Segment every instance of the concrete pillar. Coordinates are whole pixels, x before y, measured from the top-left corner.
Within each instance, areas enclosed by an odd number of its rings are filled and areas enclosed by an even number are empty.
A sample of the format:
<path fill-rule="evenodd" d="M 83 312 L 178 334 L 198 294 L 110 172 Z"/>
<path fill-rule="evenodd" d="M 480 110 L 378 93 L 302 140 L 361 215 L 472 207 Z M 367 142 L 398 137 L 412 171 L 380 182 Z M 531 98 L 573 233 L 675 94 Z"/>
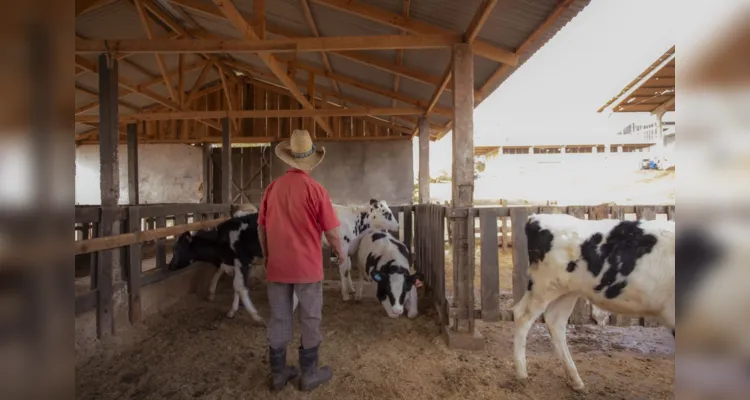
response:
<path fill-rule="evenodd" d="M 617 152 L 619 153 L 623 153 L 624 149 L 623 151 L 623 146 L 621 145 L 620 144 L 617 148 Z"/>
<path fill-rule="evenodd" d="M 598 153 L 598 151 L 597 146 L 592 146 L 592 153 Z"/>
<path fill-rule="evenodd" d="M 222 162 L 222 169 L 221 200 L 222 204 L 231 204 L 232 200 L 231 196 L 232 190 L 232 175 L 231 152 L 231 142 L 229 120 L 228 118 L 222 118 L 222 152 L 221 156 Z"/>
<path fill-rule="evenodd" d="M 419 122 L 419 169 L 418 173 L 419 191 L 419 203 L 422 204 L 429 203 L 430 195 L 430 181 L 429 158 L 429 134 L 430 136 L 429 124 L 426 118 L 421 118 Z"/>
<path fill-rule="evenodd" d="M 473 205 L 474 177 L 474 127 L 473 123 L 474 101 L 474 72 L 472 48 L 470 44 L 463 43 L 454 45 L 452 57 L 453 87 L 452 91 L 454 108 L 453 117 L 453 158 L 452 195 L 453 209 L 448 213 L 454 225 L 453 235 L 454 295 L 452 302 L 451 312 L 455 312 L 452 327 L 446 329 L 446 339 L 449 348 L 482 350 L 485 341 L 474 325 L 474 245 L 473 224 L 474 218 L 469 216 L 468 212 Z M 471 227 L 472 234 L 468 235 Z"/>
<path fill-rule="evenodd" d="M 657 157 L 663 157 L 664 149 L 663 123 L 664 111 L 659 111 L 655 113 L 656 121 L 656 145 L 654 149 L 656 154 L 654 155 Z"/>
<path fill-rule="evenodd" d="M 534 147 L 532 146 L 530 146 L 528 150 L 528 154 L 533 154 L 534 152 Z"/>

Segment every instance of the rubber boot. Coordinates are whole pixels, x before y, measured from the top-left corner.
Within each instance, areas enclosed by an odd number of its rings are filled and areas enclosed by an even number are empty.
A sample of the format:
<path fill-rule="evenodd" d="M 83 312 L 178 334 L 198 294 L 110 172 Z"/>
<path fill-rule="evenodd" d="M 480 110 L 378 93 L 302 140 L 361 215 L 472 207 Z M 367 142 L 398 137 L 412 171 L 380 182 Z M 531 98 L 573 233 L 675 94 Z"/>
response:
<path fill-rule="evenodd" d="M 272 376 L 271 390 L 276 391 L 280 390 L 291 380 L 295 378 L 299 375 L 298 370 L 292 366 L 287 366 L 286 361 L 286 348 L 276 349 L 269 347 L 269 360 Z"/>
<path fill-rule="evenodd" d="M 332 370 L 330 366 L 325 366 L 318 368 L 318 354 L 319 346 L 305 350 L 301 345 L 299 348 L 299 359 L 301 371 L 302 373 L 299 382 L 299 389 L 302 391 L 310 391 L 314 389 L 318 386 L 331 380 L 332 378 Z"/>

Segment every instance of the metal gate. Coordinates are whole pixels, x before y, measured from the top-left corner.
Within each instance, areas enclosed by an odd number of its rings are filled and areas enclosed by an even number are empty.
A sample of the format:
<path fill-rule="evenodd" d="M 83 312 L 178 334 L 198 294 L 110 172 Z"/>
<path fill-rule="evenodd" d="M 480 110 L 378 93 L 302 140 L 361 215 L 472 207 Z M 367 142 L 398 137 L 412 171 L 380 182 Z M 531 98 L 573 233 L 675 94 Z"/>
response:
<path fill-rule="evenodd" d="M 232 177 L 231 204 L 253 204 L 258 208 L 264 191 L 271 181 L 271 173 L 272 151 L 270 145 L 247 147 L 233 147 L 231 154 Z M 213 203 L 225 203 L 221 197 L 221 177 L 222 171 L 221 164 L 221 147 L 212 149 L 212 162 L 213 166 L 212 183 Z"/>

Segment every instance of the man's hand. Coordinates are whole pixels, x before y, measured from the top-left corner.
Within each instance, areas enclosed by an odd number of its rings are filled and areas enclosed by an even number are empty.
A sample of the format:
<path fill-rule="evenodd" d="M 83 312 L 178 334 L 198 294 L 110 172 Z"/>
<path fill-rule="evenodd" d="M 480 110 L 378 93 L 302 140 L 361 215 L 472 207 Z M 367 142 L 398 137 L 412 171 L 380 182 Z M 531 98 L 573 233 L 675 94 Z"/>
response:
<path fill-rule="evenodd" d="M 340 266 L 344 264 L 346 260 L 345 256 L 339 254 L 337 255 L 338 265 Z"/>
<path fill-rule="evenodd" d="M 338 260 L 338 264 L 341 265 L 346 261 L 347 254 L 343 254 L 342 247 L 341 239 L 338 227 L 325 232 L 324 233 L 325 236 L 336 255 Z"/>

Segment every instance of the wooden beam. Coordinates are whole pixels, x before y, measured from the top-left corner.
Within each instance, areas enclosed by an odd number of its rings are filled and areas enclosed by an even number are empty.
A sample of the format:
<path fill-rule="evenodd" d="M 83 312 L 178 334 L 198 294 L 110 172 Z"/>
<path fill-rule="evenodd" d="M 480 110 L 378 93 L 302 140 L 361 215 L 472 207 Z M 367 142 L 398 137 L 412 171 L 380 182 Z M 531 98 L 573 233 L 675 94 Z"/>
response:
<path fill-rule="evenodd" d="M 367 50 L 414 49 L 447 48 L 463 40 L 462 35 L 448 34 L 439 35 L 409 36 L 393 35 L 369 36 L 312 37 L 293 39 L 284 38 L 260 40 L 218 39 L 147 39 L 95 40 L 76 39 L 75 54 L 100 53 L 107 52 L 107 45 L 112 52 L 121 53 L 143 54 L 148 53 L 166 54 L 187 53 L 248 53 L 309 52 Z"/>
<path fill-rule="evenodd" d="M 132 123 L 127 125 L 127 139 L 128 183 L 129 205 L 139 205 L 139 178 L 138 155 L 138 128 L 142 123 Z"/>
<path fill-rule="evenodd" d="M 479 6 L 468 29 L 465 34 L 466 40 L 467 43 L 472 44 L 477 36 L 487 18 L 496 5 L 498 0 L 483 0 Z M 426 111 L 425 115 L 429 115 L 437 104 L 443 92 L 452 78 L 452 66 L 449 64 L 444 73 L 442 81 L 431 98 Z M 416 133 L 416 128 L 413 133 Z M 472 95 L 474 94 L 472 89 Z"/>
<path fill-rule="evenodd" d="M 292 79 L 287 75 L 283 65 L 281 65 L 271 53 L 259 53 L 259 56 L 264 63 L 279 80 L 289 89 L 293 96 L 304 108 L 309 110 L 313 108 L 296 86 Z M 234 4 L 227 0 L 212 0 L 226 17 L 242 34 L 247 39 L 258 42 L 259 39 L 250 26 L 237 9 Z M 315 117 L 316 121 L 327 134 L 332 136 L 332 130 L 325 120 L 319 117 Z M 315 40 L 320 40 L 320 38 L 315 38 Z"/>
<path fill-rule="evenodd" d="M 262 40 L 266 40 L 266 4 L 265 0 L 253 0 L 253 24 L 256 28 L 257 36 Z"/>
<path fill-rule="evenodd" d="M 570 6 L 574 0 L 562 0 L 540 25 L 536 29 L 514 52 L 519 55 L 524 53 L 537 39 L 551 27 Z M 508 65 L 506 64 L 497 69 L 483 85 L 477 93 L 476 103 L 480 103 L 489 96 L 494 89 L 499 79 L 507 74 L 510 68 L 518 65 Z"/>
<path fill-rule="evenodd" d="M 313 72 L 317 74 L 342 83 L 392 99 L 396 99 L 406 104 L 409 104 L 417 107 L 424 108 L 428 105 L 426 102 L 416 99 L 402 93 L 364 82 L 358 79 L 334 73 L 328 73 L 324 70 L 311 64 L 300 61 L 292 63 L 296 68 Z M 435 106 L 434 111 L 441 115 L 448 116 L 452 115 L 451 110 L 447 108 Z"/>
<path fill-rule="evenodd" d="M 212 111 L 157 112 L 125 114 L 120 114 L 120 121 L 149 121 L 172 120 L 213 119 L 230 118 L 244 119 L 261 118 L 315 118 L 345 116 L 401 115 L 418 115 L 423 113 L 422 109 L 414 108 L 340 108 L 336 109 L 309 109 L 287 110 L 260 110 Z M 85 123 L 99 121 L 99 116 L 93 115 L 76 116 L 76 122 Z"/>
<path fill-rule="evenodd" d="M 319 30 L 318 32 L 317 26 L 312 16 L 308 0 L 300 0 L 300 5 L 303 11 L 304 15 L 309 27 L 313 33 L 313 37 L 320 37 Z M 321 52 L 320 54 L 323 61 L 325 67 L 328 72 L 332 72 L 333 71 L 327 52 Z M 333 82 L 334 88 L 337 93 L 339 93 L 340 89 L 337 82 Z"/>
<path fill-rule="evenodd" d="M 221 136 L 209 136 L 211 137 L 199 138 L 169 139 L 163 138 L 142 138 L 138 141 L 143 144 L 185 144 L 208 143 L 221 143 Z M 315 141 L 342 141 L 346 142 L 355 141 L 371 142 L 382 141 L 407 141 L 411 140 L 409 134 L 404 135 L 388 136 L 371 136 L 349 137 L 319 137 Z M 266 137 L 240 136 L 236 137 L 232 136 L 232 143 L 241 143 L 245 144 L 270 143 L 282 141 L 287 139 L 280 137 Z M 77 144 L 85 145 L 98 144 L 98 139 L 83 139 Z M 126 139 L 122 138 L 119 144 L 126 144 Z"/>
<path fill-rule="evenodd" d="M 194 99 L 196 94 L 205 81 L 206 77 L 212 63 L 210 61 L 206 61 L 204 66 L 199 76 L 195 82 L 187 98 L 186 102 L 189 106 Z"/>
<path fill-rule="evenodd" d="M 387 11 L 381 8 L 349 0 L 312 0 L 313 2 L 333 8 L 347 13 L 355 15 L 380 23 L 404 30 L 414 34 L 421 35 L 450 34 L 454 34 L 447 30 L 417 20 L 406 18 L 401 15 Z M 476 41 L 474 48 L 474 54 L 514 67 L 518 65 L 519 59 L 517 53 L 502 49 L 484 41 Z"/>
<path fill-rule="evenodd" d="M 419 165 L 418 174 L 419 196 L 419 203 L 424 204 L 429 203 L 430 197 L 430 177 L 429 152 L 430 132 L 429 125 L 426 118 L 422 117 L 419 121 Z"/>
<path fill-rule="evenodd" d="M 221 66 L 217 62 L 216 67 L 219 74 L 226 100 L 229 111 L 235 111 L 234 101 L 233 101 L 230 90 L 227 83 L 225 72 Z M 232 119 L 232 125 L 235 132 L 239 132 L 239 125 L 236 119 Z"/>
<path fill-rule="evenodd" d="M 228 118 L 223 118 L 221 122 L 222 126 L 222 138 L 221 161 L 222 168 L 221 173 L 221 203 L 226 204 L 231 204 L 233 201 L 231 194 L 232 194 L 232 181 L 231 142 L 231 135 L 229 127 L 229 122 Z"/>
<path fill-rule="evenodd" d="M 411 1 L 409 0 L 403 0 L 402 9 L 402 16 L 407 19 L 409 18 L 410 5 Z M 400 80 L 400 75 L 394 74 L 393 85 L 393 92 L 399 92 Z M 403 54 L 405 50 L 401 49 L 397 50 L 396 59 L 396 65 L 401 66 L 403 62 Z M 391 106 L 394 107 L 397 105 L 397 100 L 393 99 L 391 102 Z M 395 117 L 392 117 L 390 121 L 395 122 Z M 406 30 L 402 30 L 402 34 L 407 34 Z"/>
<path fill-rule="evenodd" d="M 345 51 L 329 51 L 329 53 L 370 66 L 417 81 L 434 85 L 439 85 L 441 77 L 432 75 L 416 69 L 404 66 L 399 66 L 391 61 L 364 53 Z M 171 3 L 198 13 L 221 20 L 226 20 L 226 17 L 222 14 L 214 7 L 208 6 L 204 3 L 193 0 L 166 0 Z M 294 39 L 308 37 L 304 34 L 266 22 L 266 28 L 268 32 L 278 36 Z M 328 70 L 331 70 L 327 55 L 323 60 Z"/>
<path fill-rule="evenodd" d="M 95 97 L 99 97 L 99 93 L 95 90 L 86 87 L 76 82 L 75 89 L 82 92 Z M 119 100 L 119 104 L 136 112 L 140 112 L 141 111 L 140 107 L 135 106 L 135 105 L 130 103 L 123 100 Z M 76 114 L 78 114 L 79 109 L 76 109 Z M 98 101 L 94 104 L 98 105 L 99 103 Z M 88 111 L 87 109 L 83 112 Z"/>
<path fill-rule="evenodd" d="M 155 57 L 165 85 L 172 100 L 176 102 L 180 100 L 176 94 L 175 89 L 171 83 L 161 54 L 156 54 Z M 148 38 L 153 41 L 154 35 L 148 18 L 141 2 L 141 0 L 135 0 L 134 3 L 140 19 Z"/>

